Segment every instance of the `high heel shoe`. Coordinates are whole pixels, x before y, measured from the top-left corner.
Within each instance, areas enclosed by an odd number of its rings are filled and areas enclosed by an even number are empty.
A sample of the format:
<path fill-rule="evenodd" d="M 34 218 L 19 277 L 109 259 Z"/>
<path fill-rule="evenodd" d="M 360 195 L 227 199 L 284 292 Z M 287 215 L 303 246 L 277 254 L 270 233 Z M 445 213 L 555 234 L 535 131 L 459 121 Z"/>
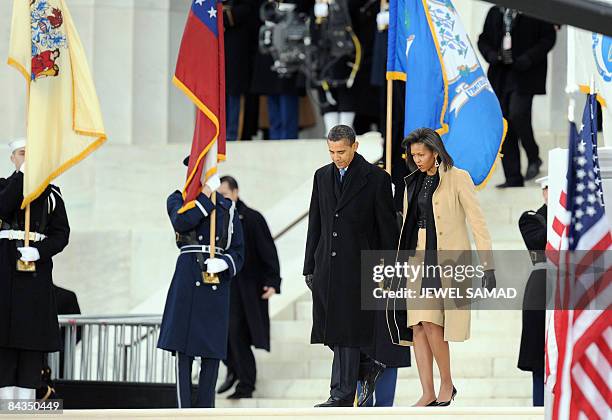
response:
<path fill-rule="evenodd" d="M 433 401 L 426 405 L 426 407 L 436 406 L 438 405 L 438 401 L 437 400 L 433 400 Z"/>
<path fill-rule="evenodd" d="M 453 389 L 452 393 L 451 398 L 449 401 L 441 402 L 437 402 L 436 406 L 450 406 L 451 403 L 454 399 L 457 394 L 457 391 L 455 387 L 453 385 Z"/>

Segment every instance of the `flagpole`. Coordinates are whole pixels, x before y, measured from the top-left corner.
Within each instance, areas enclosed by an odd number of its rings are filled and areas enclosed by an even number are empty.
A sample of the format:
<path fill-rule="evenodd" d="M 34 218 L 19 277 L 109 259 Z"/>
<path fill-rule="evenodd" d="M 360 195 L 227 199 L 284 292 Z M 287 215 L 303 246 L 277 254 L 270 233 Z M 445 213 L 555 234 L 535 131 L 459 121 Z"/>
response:
<path fill-rule="evenodd" d="M 392 154 L 392 112 L 393 84 L 393 80 L 387 80 L 387 87 L 386 120 L 386 145 L 385 152 L 386 156 L 385 163 L 385 169 L 391 176 Z"/>
<path fill-rule="evenodd" d="M 30 243 L 30 230 L 31 208 L 29 203 L 25 210 L 25 219 L 24 223 L 25 223 L 24 243 L 24 247 L 29 247 Z M 34 262 L 28 262 L 18 259 L 17 264 L 17 271 L 24 272 L 33 272 L 37 269 Z"/>
<path fill-rule="evenodd" d="M 213 204 L 213 209 L 210 214 L 210 240 L 209 242 L 210 250 L 209 254 L 211 259 L 215 259 L 216 237 L 216 211 L 214 206 L 216 206 L 216 193 L 214 190 L 211 195 L 211 200 Z M 207 272 L 203 274 L 204 284 L 219 284 L 220 282 L 218 275 L 215 273 L 211 273 Z"/>

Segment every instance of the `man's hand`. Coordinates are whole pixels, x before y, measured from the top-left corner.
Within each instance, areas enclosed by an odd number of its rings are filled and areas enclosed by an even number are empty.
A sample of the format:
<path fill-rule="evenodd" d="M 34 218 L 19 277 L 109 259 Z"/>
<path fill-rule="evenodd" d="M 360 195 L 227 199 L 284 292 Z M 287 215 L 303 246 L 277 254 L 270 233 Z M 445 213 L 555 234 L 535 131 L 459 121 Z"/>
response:
<path fill-rule="evenodd" d="M 210 258 L 205 261 L 205 263 L 207 266 L 207 272 L 213 274 L 219 273 L 228 269 L 229 267 L 226 261 L 222 259 L 218 258 Z"/>
<path fill-rule="evenodd" d="M 276 292 L 275 288 L 273 287 L 264 286 L 263 291 L 264 289 L 264 293 L 261 298 L 264 300 L 267 300 L 271 298 Z"/>
<path fill-rule="evenodd" d="M 21 255 L 20 259 L 25 262 L 34 262 L 39 260 L 40 259 L 40 255 L 38 249 L 31 247 L 21 247 L 17 249 L 21 254 Z"/>
<path fill-rule="evenodd" d="M 209 198 L 210 198 L 212 194 L 212 190 L 211 189 L 208 185 L 209 184 L 205 184 L 202 189 L 202 193 L 205 195 Z"/>
<path fill-rule="evenodd" d="M 313 274 L 308 274 L 306 275 L 305 276 L 305 282 L 308 288 L 312 291 L 313 283 Z"/>
<path fill-rule="evenodd" d="M 496 280 L 494 272 L 494 270 L 485 270 L 482 279 L 482 287 L 490 291 L 494 289 L 496 286 Z"/>

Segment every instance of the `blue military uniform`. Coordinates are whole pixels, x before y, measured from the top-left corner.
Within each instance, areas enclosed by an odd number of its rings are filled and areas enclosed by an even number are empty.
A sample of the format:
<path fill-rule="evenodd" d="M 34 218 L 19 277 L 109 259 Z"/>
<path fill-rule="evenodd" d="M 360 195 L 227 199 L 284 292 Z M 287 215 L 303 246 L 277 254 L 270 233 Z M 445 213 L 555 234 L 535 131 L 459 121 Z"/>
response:
<path fill-rule="evenodd" d="M 158 344 L 159 348 L 176 353 L 177 373 L 177 390 L 179 407 L 191 407 L 191 367 L 194 357 L 201 357 L 202 363 L 197 401 L 195 407 L 214 407 L 214 387 L 218 372 L 219 360 L 226 358 L 228 334 L 230 294 L 230 281 L 242 267 L 244 258 L 244 249 L 242 227 L 233 202 L 218 194 L 216 207 L 208 197 L 201 193 L 195 201 L 195 207 L 181 214 L 177 213 L 184 203 L 180 192 L 176 191 L 167 199 L 167 211 L 174 229 L 177 234 L 177 243 L 181 251 L 177 263 L 166 301 Z M 217 236 L 215 258 L 223 259 L 229 268 L 219 273 L 220 284 L 215 285 L 205 284 L 201 273 L 207 269 L 203 261 L 209 258 L 210 220 L 209 214 L 215 209 Z"/>

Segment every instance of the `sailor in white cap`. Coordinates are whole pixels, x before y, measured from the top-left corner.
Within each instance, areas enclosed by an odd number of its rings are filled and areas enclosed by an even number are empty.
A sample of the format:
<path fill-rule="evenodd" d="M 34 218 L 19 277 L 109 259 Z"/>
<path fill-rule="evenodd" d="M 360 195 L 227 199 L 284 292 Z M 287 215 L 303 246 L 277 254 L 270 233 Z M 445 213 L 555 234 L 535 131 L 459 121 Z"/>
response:
<path fill-rule="evenodd" d="M 523 213 L 519 220 L 519 228 L 525 244 L 529 252 L 533 267 L 526 285 L 523 304 L 522 319 L 522 330 L 518 366 L 520 370 L 532 372 L 533 393 L 532 398 L 533 406 L 542 406 L 544 401 L 544 360 L 546 285 L 546 257 L 544 252 L 547 241 L 547 211 L 548 189 L 548 176 L 536 179 L 536 183 L 541 185 L 544 203 L 537 211 L 528 211 Z"/>
<path fill-rule="evenodd" d="M 60 351 L 60 337 L 52 278 L 52 257 L 61 252 L 68 243 L 70 229 L 61 193 L 56 186 L 51 185 L 35 200 L 30 205 L 30 223 L 29 246 L 25 247 L 25 211 L 22 210 L 25 163 L 25 139 L 18 139 L 10 142 L 11 160 L 17 170 L 6 179 L 0 178 L 0 399 L 17 399 L 34 400 L 35 390 L 42 385 L 41 371 L 44 365 L 45 354 Z M 36 272 L 24 272 L 17 269 L 17 260 L 35 263 Z"/>
<path fill-rule="evenodd" d="M 9 142 L 9 147 L 11 154 L 10 158 L 14 165 L 15 165 L 16 171 L 19 171 L 25 162 L 25 156 L 26 138 L 19 138 Z"/>

